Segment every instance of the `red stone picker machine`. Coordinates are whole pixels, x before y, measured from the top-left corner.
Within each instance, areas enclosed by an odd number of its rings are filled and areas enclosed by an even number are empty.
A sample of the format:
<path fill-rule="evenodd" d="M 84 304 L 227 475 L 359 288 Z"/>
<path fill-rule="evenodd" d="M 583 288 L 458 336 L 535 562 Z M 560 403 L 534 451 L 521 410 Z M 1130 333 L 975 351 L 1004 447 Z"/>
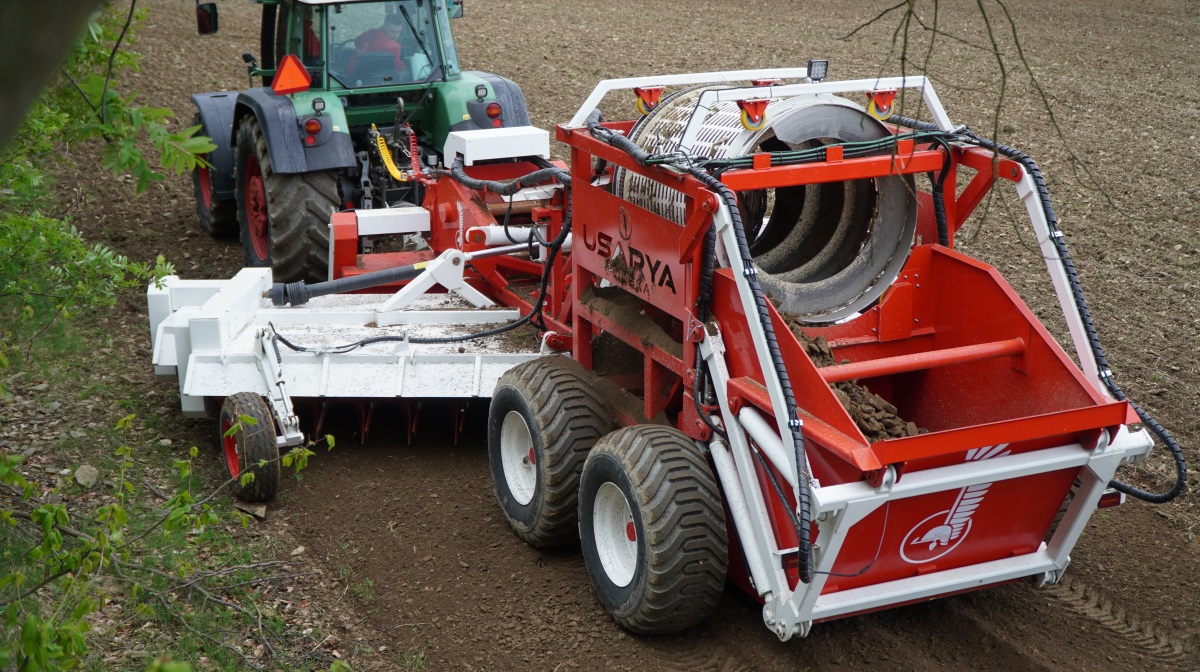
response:
<path fill-rule="evenodd" d="M 169 280 L 148 292 L 157 373 L 178 378 L 185 414 L 218 416 L 229 475 L 251 470 L 255 480 L 235 487 L 242 498 L 269 499 L 276 489 L 279 451 L 305 440 L 295 408 L 311 407 L 314 426 L 334 401 L 357 402 L 363 435 L 381 404 L 399 404 L 414 426 L 418 401 L 489 398 L 489 460 L 499 503 L 516 534 L 536 547 L 579 543 L 599 600 L 621 626 L 638 633 L 676 632 L 707 617 L 728 579 L 762 603 L 763 622 L 782 639 L 808 634 L 812 623 L 1023 579 L 1042 585 L 1059 581 L 1091 513 L 1131 496 L 1159 503 L 1181 493 L 1186 475 L 1181 450 L 1160 426 L 1124 398 L 1108 369 L 1038 168 L 1029 157 L 952 124 L 928 80 L 918 77 L 825 82 L 825 61 L 804 68 L 665 76 L 603 81 L 556 137 L 570 149 L 568 167 L 548 162 L 548 134 L 530 126 L 450 132 L 440 155 L 412 157 L 419 201 L 337 213 L 331 218 L 330 282 L 273 284 L 270 268 L 245 269 L 228 281 Z M 995 183 L 1014 183 L 1038 238 L 1080 362 L 1077 367 L 995 269 L 954 249 L 955 233 Z M 1149 454 L 1153 432 L 1177 460 L 1178 481 L 1166 494 L 1152 494 L 1113 480 L 1117 468 Z M 632 93 L 641 117 L 603 122 L 596 106 L 613 92 Z M 359 255 L 366 230 L 407 235 L 404 251 Z M 921 102 L 931 123 L 892 115 L 898 92 Z M 528 348 L 503 333 L 536 327 L 541 346 Z M 238 414 L 252 415 L 262 428 L 224 436 Z M 959 173 L 974 175 L 960 191 Z"/>

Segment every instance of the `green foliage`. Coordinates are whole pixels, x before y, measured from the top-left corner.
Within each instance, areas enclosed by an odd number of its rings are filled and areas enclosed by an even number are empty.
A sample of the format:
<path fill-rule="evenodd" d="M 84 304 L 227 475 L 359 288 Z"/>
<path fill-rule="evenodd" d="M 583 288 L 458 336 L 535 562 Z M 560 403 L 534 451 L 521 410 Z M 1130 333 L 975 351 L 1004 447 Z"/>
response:
<path fill-rule="evenodd" d="M 138 193 L 170 171 L 178 174 L 203 164 L 203 155 L 215 148 L 209 139 L 198 135 L 198 125 L 173 132 L 168 125 L 175 116 L 171 109 L 137 106 L 134 95 L 119 92 L 120 77 L 137 69 L 138 55 L 127 49 L 146 10 L 127 13 L 111 6 L 94 15 L 57 77 L 30 111 L 14 139 L 0 151 L 0 371 L 8 366 L 8 354 L 27 344 L 57 320 L 78 309 L 110 305 L 119 290 L 140 286 L 174 271 L 160 256 L 156 263 L 132 261 L 100 245 L 88 245 L 79 231 L 61 214 L 72 206 L 56 201 L 51 190 L 53 173 L 64 165 L 60 159 L 66 146 L 95 139 L 103 142 L 101 166 L 115 175 L 131 175 Z"/>
<path fill-rule="evenodd" d="M 134 430 L 134 415 L 128 415 L 116 422 L 115 475 L 91 502 L 97 503 L 91 510 L 35 497 L 40 492 L 19 473 L 22 457 L 0 450 L 0 481 L 14 496 L 0 505 L 0 555 L 5 561 L 0 573 L 0 640 L 11 643 L 0 647 L 0 668 L 32 672 L 71 669 L 83 663 L 88 651 L 89 618 L 113 600 L 133 608 L 128 617 L 146 621 L 175 622 L 198 639 L 208 638 L 220 646 L 235 651 L 187 620 L 176 596 L 188 596 L 217 605 L 219 615 L 230 618 L 227 608 L 236 603 L 216 596 L 201 583 L 207 578 L 237 576 L 229 566 L 217 572 L 200 572 L 181 549 L 189 535 L 197 537 L 222 522 L 211 502 L 232 483 L 232 479 L 200 499 L 193 494 L 193 461 L 199 450 L 190 448 L 187 459 L 175 462 L 178 491 L 148 516 L 134 505 L 138 490 L 129 474 L 136 463 L 128 437 Z M 189 664 L 162 657 L 149 664 L 148 671 L 183 672 L 191 669 Z M 244 609 L 239 613 L 262 629 L 262 616 Z M 288 454 L 313 453 L 302 445 Z M 234 513 L 229 518 L 244 523 L 242 515 Z M 233 586 L 254 581 L 231 581 Z"/>

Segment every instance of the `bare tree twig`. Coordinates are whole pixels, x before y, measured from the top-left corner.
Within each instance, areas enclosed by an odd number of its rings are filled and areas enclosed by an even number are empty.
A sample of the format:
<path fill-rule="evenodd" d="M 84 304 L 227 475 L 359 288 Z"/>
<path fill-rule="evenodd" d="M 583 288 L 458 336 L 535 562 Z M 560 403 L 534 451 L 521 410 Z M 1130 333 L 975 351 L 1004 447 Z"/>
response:
<path fill-rule="evenodd" d="M 879 21 L 889 14 L 896 10 L 909 4 L 909 0 L 903 0 L 903 1 L 882 11 L 876 16 L 870 20 L 860 25 L 849 33 L 836 39 L 844 41 L 847 40 L 862 30 Z"/>

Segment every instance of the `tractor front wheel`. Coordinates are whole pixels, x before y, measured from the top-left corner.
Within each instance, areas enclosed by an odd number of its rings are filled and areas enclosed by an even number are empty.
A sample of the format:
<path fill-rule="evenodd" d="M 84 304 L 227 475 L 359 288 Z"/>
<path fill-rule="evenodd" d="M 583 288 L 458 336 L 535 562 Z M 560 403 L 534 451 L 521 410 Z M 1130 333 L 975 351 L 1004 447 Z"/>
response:
<path fill-rule="evenodd" d="M 727 534 L 721 493 L 707 459 L 692 439 L 673 428 L 655 425 L 635 425 L 611 433 L 597 443 L 586 460 L 580 483 L 578 520 L 585 567 L 601 603 L 620 626 L 639 634 L 666 634 L 679 632 L 700 622 L 708 616 L 721 599 L 727 568 Z"/>
<path fill-rule="evenodd" d="M 236 140 L 236 182 L 239 226 L 248 267 L 272 267 L 274 282 L 320 282 L 328 279 L 329 234 L 328 229 L 331 214 L 339 209 L 337 178 L 332 170 L 292 174 L 277 174 L 273 172 L 265 140 L 257 119 L 251 116 L 243 119 L 239 125 Z"/>
<path fill-rule="evenodd" d="M 490 464 L 495 492 L 505 516 L 517 535 L 533 547 L 565 546 L 577 540 L 577 499 L 579 476 L 588 452 L 599 438 L 611 430 L 613 425 L 603 403 L 584 369 L 577 362 L 561 356 L 551 356 L 524 363 L 508 371 L 498 381 L 489 410 L 488 439 Z"/>
<path fill-rule="evenodd" d="M 214 238 L 228 238 L 237 234 L 239 227 L 236 198 L 217 199 L 213 193 L 211 167 L 198 166 L 191 172 L 199 222 L 203 230 Z M 192 120 L 192 125 L 201 125 L 198 135 L 210 135 L 198 113 Z M 211 155 L 205 155 L 205 159 L 210 160 Z"/>
<path fill-rule="evenodd" d="M 242 392 L 226 397 L 221 409 L 218 423 L 220 443 L 228 477 L 233 480 L 232 491 L 237 498 L 246 502 L 264 502 L 272 500 L 277 492 L 280 476 L 279 451 L 277 443 L 274 419 L 268 406 L 260 395 Z M 253 472 L 253 478 L 243 485 L 240 479 L 245 472 Z M 254 422 L 248 422 L 243 418 L 250 418 Z"/>

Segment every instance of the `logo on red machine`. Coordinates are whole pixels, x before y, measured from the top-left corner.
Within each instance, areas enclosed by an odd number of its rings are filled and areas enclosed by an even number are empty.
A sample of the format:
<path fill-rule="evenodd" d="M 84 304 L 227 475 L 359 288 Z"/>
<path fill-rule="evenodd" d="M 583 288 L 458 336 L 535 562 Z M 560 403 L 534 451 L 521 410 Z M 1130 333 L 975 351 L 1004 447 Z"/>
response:
<path fill-rule="evenodd" d="M 929 516 L 912 528 L 904 538 L 899 549 L 902 559 L 912 564 L 926 564 L 949 554 L 967 538 L 973 526 L 973 516 L 983 502 L 992 484 L 988 482 L 967 486 L 960 490 L 952 507 Z M 967 452 L 967 462 L 985 460 L 1010 454 L 1005 443 L 1000 445 L 973 449 Z"/>
<path fill-rule="evenodd" d="M 631 239 L 632 233 L 632 225 L 628 213 L 622 206 L 618 212 L 618 230 L 621 238 L 627 241 Z"/>
<path fill-rule="evenodd" d="M 616 282 L 636 292 L 645 292 L 655 287 L 668 289 L 673 294 L 677 293 L 670 265 L 643 252 L 627 242 L 623 244 L 609 234 L 602 231 L 596 233 L 595 237 L 589 238 L 586 229 L 583 236 L 585 248 L 605 259 L 606 270 L 614 277 Z"/>

